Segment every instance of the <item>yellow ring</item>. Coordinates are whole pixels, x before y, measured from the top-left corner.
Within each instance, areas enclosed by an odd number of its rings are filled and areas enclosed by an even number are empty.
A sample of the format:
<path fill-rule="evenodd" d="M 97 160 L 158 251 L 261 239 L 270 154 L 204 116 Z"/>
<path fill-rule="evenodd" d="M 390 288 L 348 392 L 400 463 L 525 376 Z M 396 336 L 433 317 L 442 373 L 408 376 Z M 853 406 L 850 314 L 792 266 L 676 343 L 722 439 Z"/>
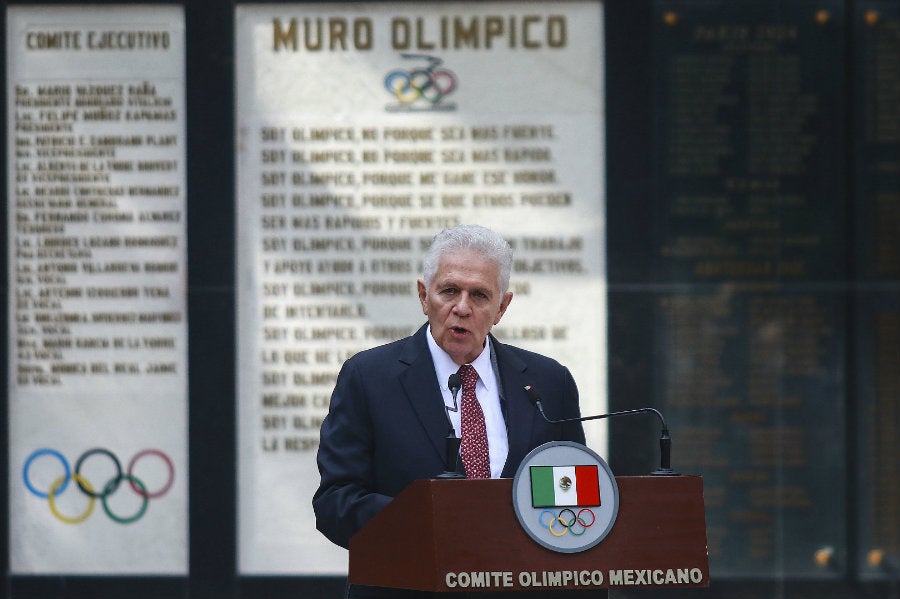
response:
<path fill-rule="evenodd" d="M 559 519 L 555 516 L 551 521 L 548 527 L 549 531 L 553 536 L 557 537 L 561 537 L 565 535 L 568 531 L 568 527 L 564 526 L 563 532 L 558 534 L 554 532 L 552 527 L 554 522 L 555 522 Z"/>
<path fill-rule="evenodd" d="M 88 506 L 85 512 L 79 516 L 71 517 L 66 516 L 59 512 L 55 505 L 54 498 L 56 492 L 62 485 L 67 477 L 63 476 L 57 479 L 51 486 L 48 492 L 48 501 L 51 512 L 60 520 L 69 524 L 77 524 L 82 522 L 88 518 L 92 513 L 96 501 L 94 495 L 89 495 L 89 501 Z M 94 493 L 94 490 L 88 481 L 79 474 L 73 472 L 72 478 L 77 482 L 87 489 L 89 493 Z"/>

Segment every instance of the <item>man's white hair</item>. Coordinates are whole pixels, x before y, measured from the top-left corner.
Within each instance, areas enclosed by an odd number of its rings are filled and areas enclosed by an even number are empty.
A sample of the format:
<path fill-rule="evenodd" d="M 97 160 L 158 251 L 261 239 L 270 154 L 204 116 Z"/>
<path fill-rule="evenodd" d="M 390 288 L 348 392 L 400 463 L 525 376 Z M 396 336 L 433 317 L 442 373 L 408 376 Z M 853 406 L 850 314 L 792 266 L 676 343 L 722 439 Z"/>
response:
<path fill-rule="evenodd" d="M 475 251 L 480 257 L 498 264 L 498 286 L 502 295 L 508 291 L 512 264 L 513 252 L 511 246 L 501 235 L 490 229 L 479 225 L 459 225 L 454 227 L 444 229 L 434 237 L 424 260 L 423 267 L 423 278 L 426 288 L 430 288 L 431 283 L 437 271 L 440 260 L 444 254 L 462 250 Z"/>

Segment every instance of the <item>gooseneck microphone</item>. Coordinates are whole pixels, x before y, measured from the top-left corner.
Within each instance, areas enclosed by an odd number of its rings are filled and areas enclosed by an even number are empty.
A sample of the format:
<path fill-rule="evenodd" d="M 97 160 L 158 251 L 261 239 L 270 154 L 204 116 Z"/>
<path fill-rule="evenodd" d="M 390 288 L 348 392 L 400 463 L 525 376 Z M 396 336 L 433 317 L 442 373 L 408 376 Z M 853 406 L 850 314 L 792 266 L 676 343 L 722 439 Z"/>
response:
<path fill-rule="evenodd" d="M 445 449 L 446 453 L 445 458 L 445 471 L 437 477 L 442 479 L 451 478 L 466 478 L 464 474 L 457 472 L 457 464 L 461 440 L 456 434 L 449 415 L 449 411 L 458 412 L 457 396 L 462 386 L 461 376 L 455 372 L 450 375 L 448 382 L 448 388 L 451 393 L 453 401 L 453 407 L 445 405 L 445 413 L 448 421 L 449 429 L 445 442 L 446 444 Z"/>
<path fill-rule="evenodd" d="M 650 475 L 669 476 L 680 474 L 671 468 L 670 462 L 671 450 L 671 440 L 666 422 L 662 414 L 656 409 L 647 407 L 590 416 L 555 420 L 548 418 L 544 411 L 541 398 L 533 385 L 525 385 L 524 390 L 526 395 L 546 422 L 553 424 L 560 424 L 610 418 L 621 416 L 627 416 L 645 413 L 654 413 L 661 422 L 660 453 L 660 468 Z"/>
<path fill-rule="evenodd" d="M 445 406 L 445 409 L 448 413 L 448 423 L 449 421 L 449 411 L 458 412 L 457 396 L 461 388 L 462 384 L 461 378 L 457 371 L 449 375 L 448 384 L 448 388 L 452 395 L 453 403 L 453 407 Z"/>

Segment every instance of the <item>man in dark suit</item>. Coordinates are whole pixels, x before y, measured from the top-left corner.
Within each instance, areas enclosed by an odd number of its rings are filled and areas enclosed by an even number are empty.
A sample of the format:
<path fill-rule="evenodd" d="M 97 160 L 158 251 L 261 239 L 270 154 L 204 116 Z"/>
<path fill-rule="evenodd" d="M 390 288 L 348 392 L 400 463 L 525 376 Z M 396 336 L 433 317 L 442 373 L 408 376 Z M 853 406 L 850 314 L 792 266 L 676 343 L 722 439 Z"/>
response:
<path fill-rule="evenodd" d="M 458 226 L 438 233 L 425 259 L 423 278 L 418 281 L 418 296 L 428 322 L 408 338 L 359 353 L 344 363 L 333 391 L 328 414 L 321 428 L 318 461 L 322 481 L 313 499 L 318 529 L 333 542 L 346 548 L 351 537 L 413 480 L 433 478 L 445 471 L 445 439 L 451 424 L 466 444 L 465 399 L 460 406 L 448 387 L 448 377 L 462 365 L 471 364 L 479 378 L 474 392 L 482 410 L 489 456 L 485 465 L 491 477 L 513 477 L 520 462 L 531 449 L 551 440 L 585 441 L 581 424 L 551 425 L 541 418 L 522 388 L 531 383 L 541 388 L 547 412 L 557 419 L 579 416 L 577 387 L 568 369 L 550 358 L 499 342 L 489 333 L 511 304 L 512 293 L 508 290 L 513 250 L 499 234 L 480 226 Z M 464 452 L 459 469 L 471 468 Z"/>

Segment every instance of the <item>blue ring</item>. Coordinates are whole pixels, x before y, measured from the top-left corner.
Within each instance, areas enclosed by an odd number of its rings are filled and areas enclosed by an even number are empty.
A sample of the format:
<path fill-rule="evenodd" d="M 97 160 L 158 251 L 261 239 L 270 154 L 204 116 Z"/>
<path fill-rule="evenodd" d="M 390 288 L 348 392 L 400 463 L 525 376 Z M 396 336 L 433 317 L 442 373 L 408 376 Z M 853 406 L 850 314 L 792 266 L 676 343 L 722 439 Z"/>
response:
<path fill-rule="evenodd" d="M 557 515 L 552 512 L 551 510 L 547 509 L 543 509 L 539 515 L 539 521 L 541 525 L 549 529 L 553 525 L 553 521 L 557 519 Z M 543 520 L 543 517 L 545 513 L 551 515 L 552 518 L 548 526 Z"/>
<path fill-rule="evenodd" d="M 55 494 L 61 494 L 66 488 L 71 478 L 71 472 L 69 464 L 63 455 L 56 450 L 44 448 L 45 449 L 39 449 L 33 452 L 26 461 L 23 467 L 23 478 L 26 486 L 30 492 L 39 497 L 44 498 L 48 498 L 49 494 L 40 492 L 30 483 L 28 473 L 32 462 L 37 458 L 44 455 L 50 455 L 55 457 L 62 463 L 65 470 L 65 474 L 64 481 L 60 487 L 56 489 Z"/>

